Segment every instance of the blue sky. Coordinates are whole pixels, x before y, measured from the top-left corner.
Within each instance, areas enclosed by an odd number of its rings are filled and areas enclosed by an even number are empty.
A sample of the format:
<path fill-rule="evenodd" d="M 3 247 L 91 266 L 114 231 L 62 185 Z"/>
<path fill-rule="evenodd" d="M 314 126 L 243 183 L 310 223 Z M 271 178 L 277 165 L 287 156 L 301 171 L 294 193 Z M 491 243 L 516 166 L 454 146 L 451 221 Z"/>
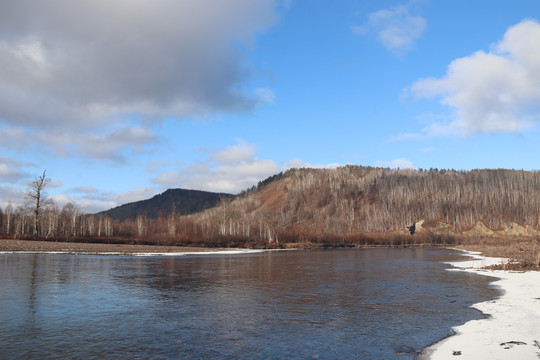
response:
<path fill-rule="evenodd" d="M 70 201 L 86 212 L 104 210 L 124 203 L 148 198 L 171 187 L 236 193 L 269 176 L 292 167 L 331 167 L 348 164 L 391 167 L 474 169 L 489 168 L 539 169 L 540 137 L 540 4 L 539 0 L 411 1 L 205 0 L 180 1 L 171 0 L 0 1 L 0 206 L 24 204 L 24 190 L 45 168 L 51 180 L 47 193 L 60 207 Z"/>

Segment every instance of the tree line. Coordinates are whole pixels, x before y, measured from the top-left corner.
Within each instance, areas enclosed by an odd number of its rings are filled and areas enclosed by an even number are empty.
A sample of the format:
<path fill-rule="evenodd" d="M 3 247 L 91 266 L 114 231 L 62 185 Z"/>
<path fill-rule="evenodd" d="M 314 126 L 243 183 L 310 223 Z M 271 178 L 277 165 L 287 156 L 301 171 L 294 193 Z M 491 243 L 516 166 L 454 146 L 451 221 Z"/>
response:
<path fill-rule="evenodd" d="M 453 236 L 473 227 L 478 220 L 493 230 L 501 229 L 505 223 L 513 222 L 536 229 L 540 229 L 540 173 L 535 171 L 507 170 L 503 169 L 462 171 L 431 169 L 394 169 L 348 165 L 335 169 L 292 169 L 269 178 L 234 198 L 223 198 L 218 206 L 196 214 L 181 214 L 173 208 L 154 219 L 139 213 L 136 218 L 120 221 L 104 215 L 84 214 L 71 202 L 60 209 L 55 204 L 47 203 L 40 208 L 37 217 L 35 210 L 7 205 L 0 213 L 0 230 L 5 236 L 26 237 L 36 236 L 51 239 L 77 239 L 85 241 L 119 241 L 133 243 L 216 246 L 279 246 L 284 243 L 299 242 L 338 244 L 406 244 L 417 241 L 436 242 L 452 242 Z M 405 229 L 413 222 L 422 219 L 433 226 L 429 234 L 409 236 Z M 437 226 L 451 231 L 437 233 Z"/>

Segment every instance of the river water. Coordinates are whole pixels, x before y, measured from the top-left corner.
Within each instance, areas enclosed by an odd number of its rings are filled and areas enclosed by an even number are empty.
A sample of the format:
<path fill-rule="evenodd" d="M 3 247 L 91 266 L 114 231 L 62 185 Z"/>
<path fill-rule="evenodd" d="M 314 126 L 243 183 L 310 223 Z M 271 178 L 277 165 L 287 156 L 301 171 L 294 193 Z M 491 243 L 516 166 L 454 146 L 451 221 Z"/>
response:
<path fill-rule="evenodd" d="M 0 254 L 0 359 L 332 359 L 413 359 L 421 348 L 451 334 L 450 327 L 484 316 L 468 306 L 498 296 L 498 291 L 488 285 L 492 278 L 461 272 L 449 272 L 441 261 L 454 261 L 463 258 L 457 251 L 446 249 L 349 249 L 341 250 L 281 251 L 236 255 L 204 255 L 169 257 L 99 256 L 53 254 Z"/>

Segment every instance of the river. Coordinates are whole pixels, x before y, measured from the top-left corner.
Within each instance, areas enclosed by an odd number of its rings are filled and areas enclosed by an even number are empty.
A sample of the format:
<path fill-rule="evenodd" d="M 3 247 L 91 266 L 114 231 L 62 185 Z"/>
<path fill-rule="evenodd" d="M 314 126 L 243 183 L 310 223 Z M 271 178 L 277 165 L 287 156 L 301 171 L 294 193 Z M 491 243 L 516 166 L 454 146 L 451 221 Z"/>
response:
<path fill-rule="evenodd" d="M 0 254 L 0 359 L 336 359 L 413 359 L 422 348 L 451 334 L 451 327 L 484 316 L 469 305 L 499 296 L 497 290 L 489 286 L 491 278 L 463 272 L 448 272 L 443 261 L 454 261 L 464 257 L 458 252 L 450 249 L 411 248 L 407 249 L 365 249 L 277 251 L 237 255 L 200 255 L 169 257 L 104 256 L 55 254 Z"/>

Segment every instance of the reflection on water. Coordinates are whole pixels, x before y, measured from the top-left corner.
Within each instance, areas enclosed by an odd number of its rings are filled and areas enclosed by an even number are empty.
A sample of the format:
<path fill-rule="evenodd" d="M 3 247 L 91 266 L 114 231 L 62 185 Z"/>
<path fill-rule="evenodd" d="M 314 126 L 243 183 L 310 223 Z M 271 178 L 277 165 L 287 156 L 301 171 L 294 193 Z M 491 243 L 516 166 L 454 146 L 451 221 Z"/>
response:
<path fill-rule="evenodd" d="M 247 359 L 294 358 L 302 359 L 317 358 L 413 359 L 418 350 L 449 334 L 451 327 L 482 315 L 468 306 L 496 296 L 496 291 L 488 286 L 489 278 L 466 273 L 448 272 L 440 262 L 460 259 L 455 251 L 444 249 L 362 249 L 271 252 L 253 254 L 180 257 L 112 257 L 39 254 L 0 254 L 0 358 L 13 359 L 43 358 L 104 359 L 161 358 L 243 358 Z"/>

